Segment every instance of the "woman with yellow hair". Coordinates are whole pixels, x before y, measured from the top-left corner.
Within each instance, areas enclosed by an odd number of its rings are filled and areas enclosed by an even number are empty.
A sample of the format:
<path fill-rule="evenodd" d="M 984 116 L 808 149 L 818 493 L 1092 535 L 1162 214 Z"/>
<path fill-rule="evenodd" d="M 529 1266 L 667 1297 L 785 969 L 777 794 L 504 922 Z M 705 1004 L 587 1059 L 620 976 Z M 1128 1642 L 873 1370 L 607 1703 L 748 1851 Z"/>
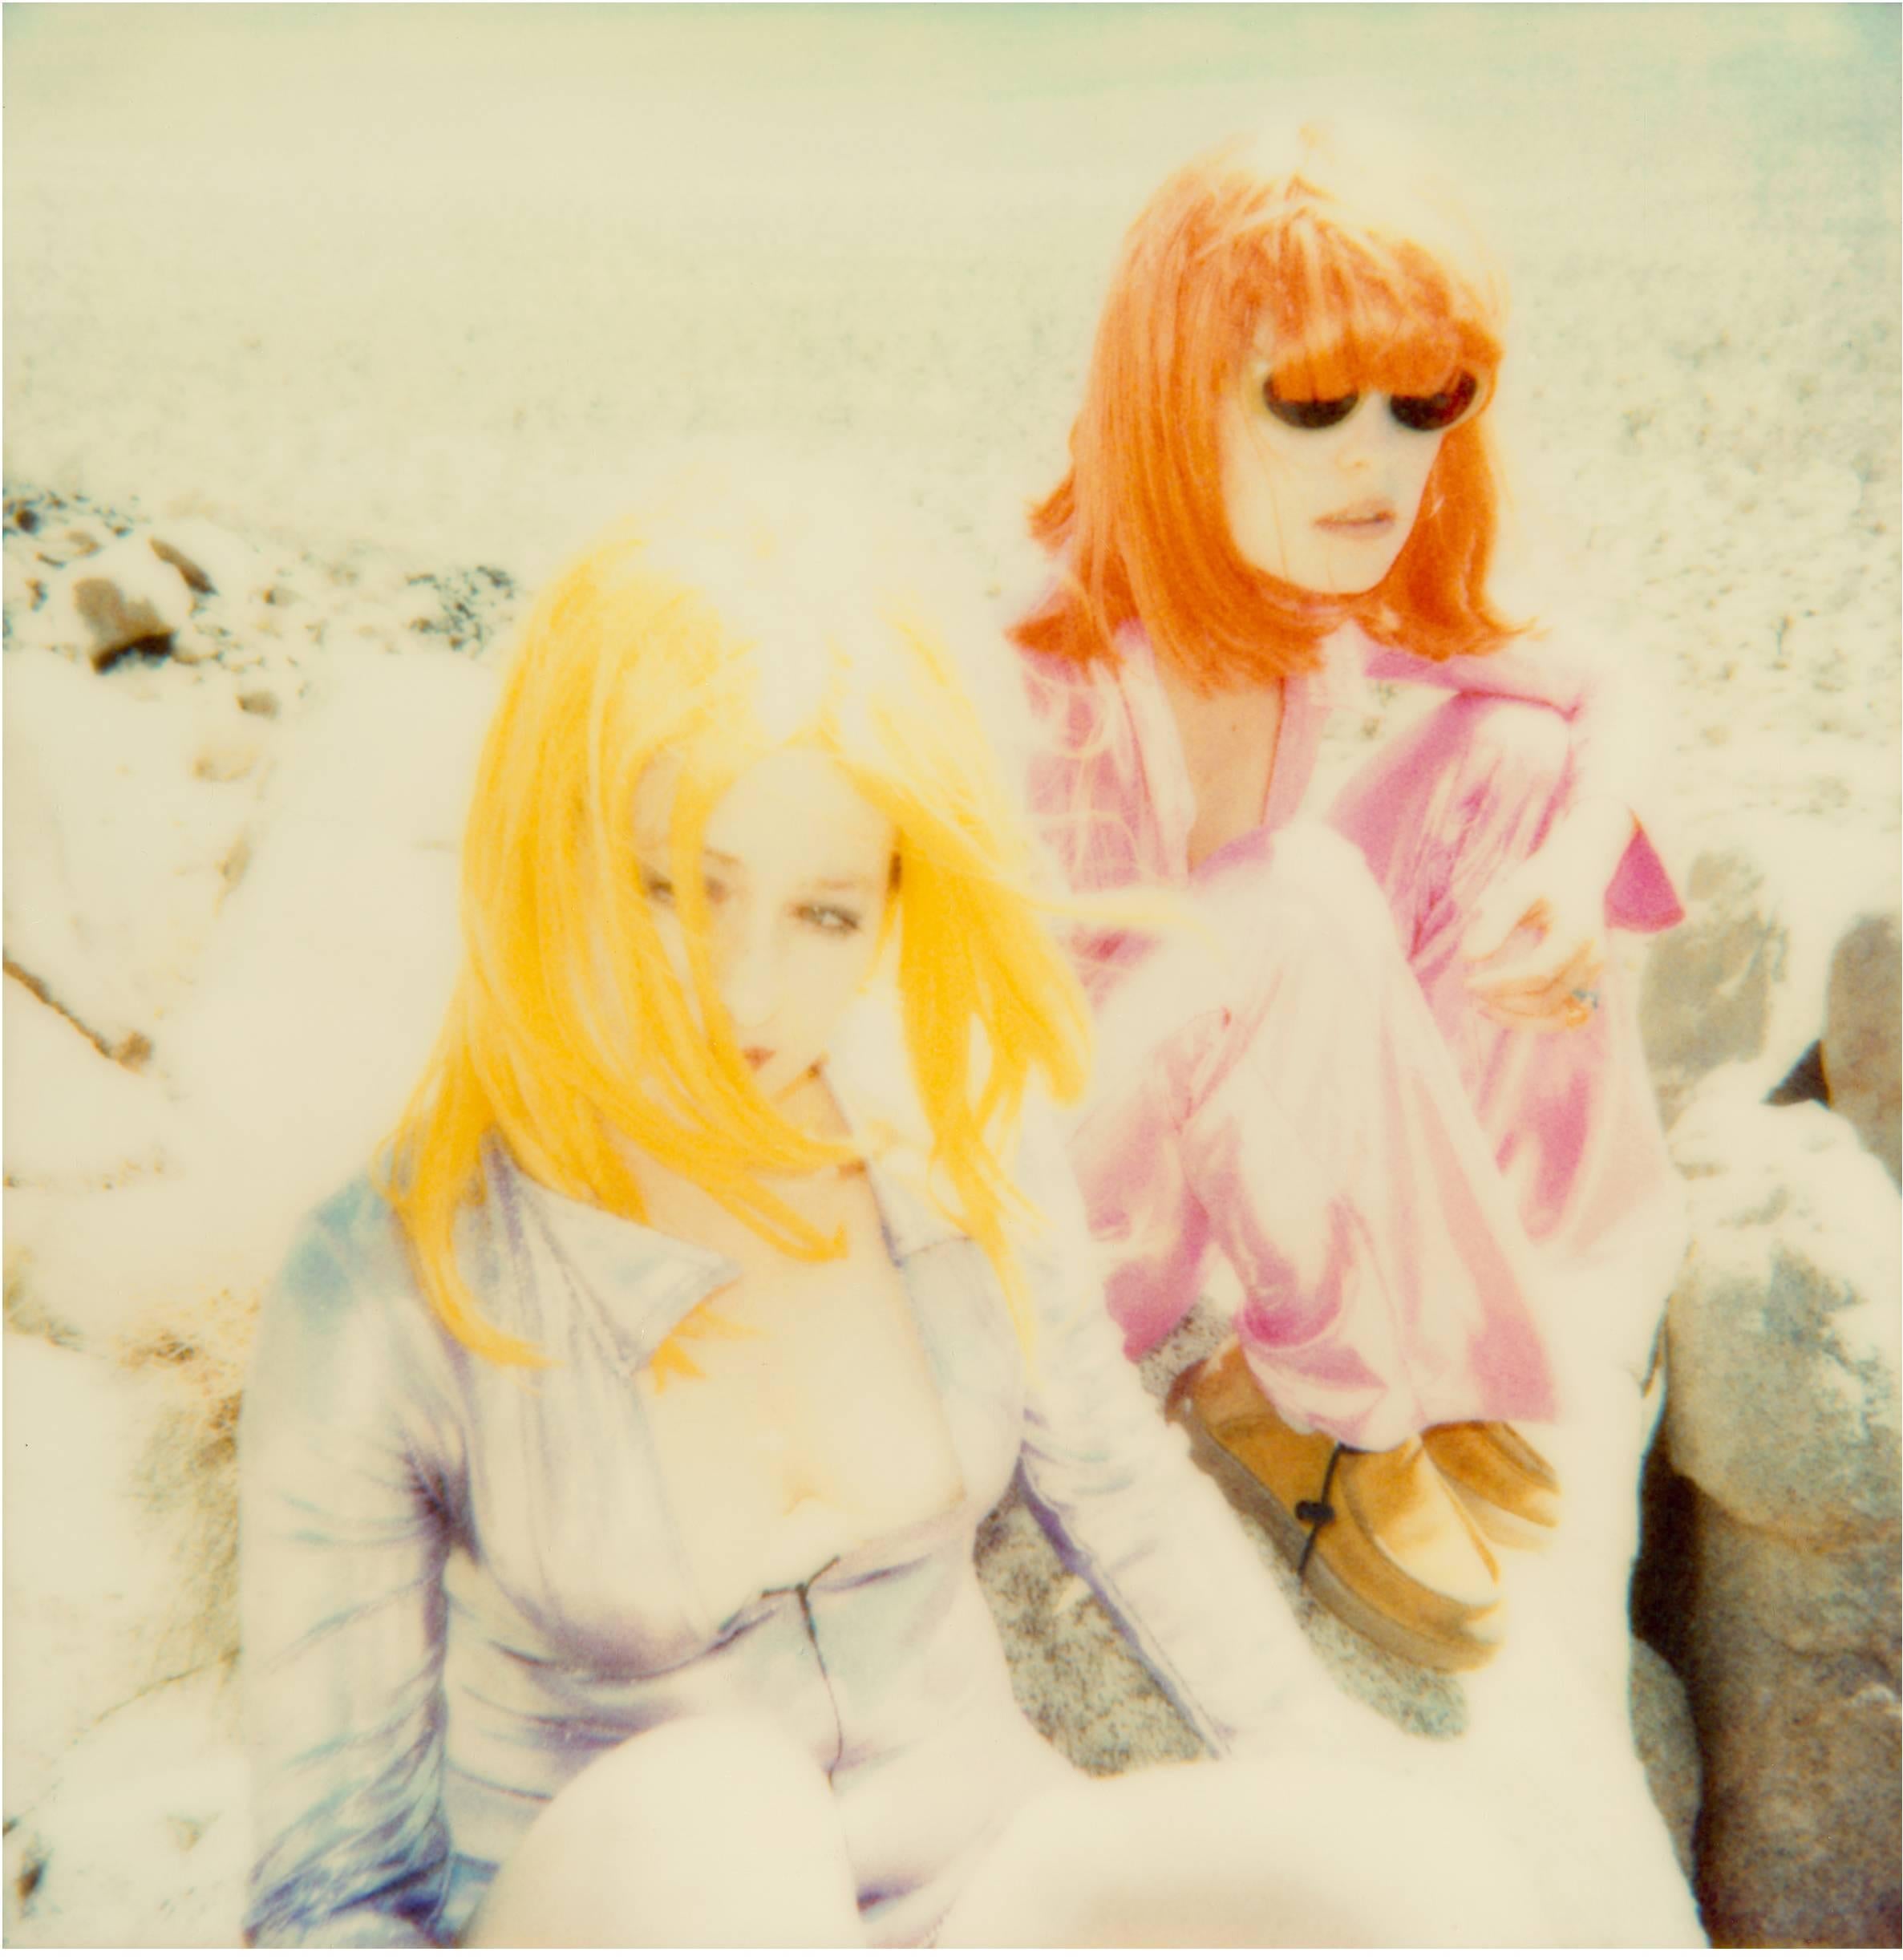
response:
<path fill-rule="evenodd" d="M 434 1057 L 378 1168 L 313 1215 L 265 1306 L 242 1419 L 242 1600 L 258 1848 L 246 1927 L 253 1944 L 846 1944 L 1152 1938 L 1379 1941 L 1414 1933 L 1538 1940 L 1551 1929 L 1506 1866 L 1481 1900 L 1429 1834 L 1405 1776 L 1322 1760 L 1286 1779 L 1245 1760 L 1089 1784 L 1020 1716 L 972 1561 L 975 1529 L 1020 1468 L 1067 1550 L 1212 1750 L 1239 1756 L 1299 1731 L 1308 1707 L 1331 1734 L 1361 1713 L 1333 1695 L 1253 1553 L 1128 1373 L 1103 1310 L 1063 1152 L 1039 1102 L 1079 1091 L 1087 1065 L 1084 998 L 1040 921 L 1028 848 L 936 609 L 877 528 L 811 491 L 740 490 L 715 472 L 608 536 L 557 578 L 533 609 L 481 760 L 463 861 L 464 968 Z M 1398 1895 L 1357 1885 L 1357 1832 L 1375 1829 Z"/>
<path fill-rule="evenodd" d="M 1319 1596 L 1382 1645 L 1430 1666 L 1472 1668 L 1499 1650 L 1506 1607 L 1492 1541 L 1537 1545 L 1559 1517 L 1558 1476 L 1516 1425 L 1562 1412 L 1548 1290 L 1593 1272 L 1604 1353 L 1641 1375 L 1682 1241 L 1682 1217 L 1626 997 L 1606 960 L 1607 927 L 1658 929 L 1681 915 L 1671 885 L 1634 816 L 1638 729 L 1608 669 L 1561 638 L 1512 625 L 1489 595 L 1498 497 L 1486 419 L 1504 351 L 1502 288 L 1456 209 L 1419 160 L 1380 139 L 1308 128 L 1217 150 L 1172 176 L 1132 226 L 1105 305 L 1067 474 L 1031 520 L 1056 575 L 1015 628 L 1045 732 L 1032 793 L 1074 888 L 1173 887 L 1203 919 L 1203 937 L 1093 934 L 1082 949 L 1106 1055 L 1073 1149 L 1093 1227 L 1116 1253 L 1107 1298 L 1133 1356 L 1155 1346 L 1187 1315 L 1220 1254 L 1241 1282 L 1235 1342 L 1180 1387 L 1179 1409 L 1258 1479 L 1262 1508 Z M 1342 677 L 1361 673 L 1453 694 L 1373 756 L 1330 808 L 1312 793 L 1324 722 Z"/>

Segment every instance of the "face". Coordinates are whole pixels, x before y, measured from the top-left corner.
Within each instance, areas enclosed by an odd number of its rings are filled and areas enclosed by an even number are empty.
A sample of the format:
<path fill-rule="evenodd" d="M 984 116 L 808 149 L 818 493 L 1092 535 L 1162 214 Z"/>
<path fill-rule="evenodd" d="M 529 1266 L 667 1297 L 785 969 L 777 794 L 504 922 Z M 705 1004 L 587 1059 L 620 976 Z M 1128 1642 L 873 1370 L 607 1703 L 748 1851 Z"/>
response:
<path fill-rule="evenodd" d="M 1387 395 L 1367 392 L 1345 418 L 1324 428 L 1293 426 L 1270 409 L 1267 388 L 1270 363 L 1266 346 L 1257 344 L 1218 405 L 1217 429 L 1225 509 L 1233 541 L 1242 557 L 1257 570 L 1310 593 L 1341 597 L 1368 592 L 1384 579 L 1410 537 L 1442 439 L 1441 433 L 1407 427 L 1391 413 Z"/>
<path fill-rule="evenodd" d="M 801 1084 L 825 1056 L 836 1027 L 874 966 L 890 887 L 896 837 L 891 821 L 863 799 L 835 763 L 812 751 L 788 750 L 765 759 L 739 778 L 709 815 L 700 865 L 711 916 L 713 978 L 733 1033 L 766 1097 L 778 1101 Z M 647 770 L 637 791 L 634 815 L 637 860 L 646 894 L 675 973 L 690 999 L 694 997 L 685 937 L 675 909 L 669 838 L 675 771 L 665 759 Z"/>

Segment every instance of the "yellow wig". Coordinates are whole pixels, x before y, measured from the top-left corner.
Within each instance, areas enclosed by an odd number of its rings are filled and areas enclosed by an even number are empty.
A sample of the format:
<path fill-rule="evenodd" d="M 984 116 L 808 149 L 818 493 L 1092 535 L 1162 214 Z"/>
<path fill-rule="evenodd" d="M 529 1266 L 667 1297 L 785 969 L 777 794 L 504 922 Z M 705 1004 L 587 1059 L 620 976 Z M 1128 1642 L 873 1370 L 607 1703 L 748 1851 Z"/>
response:
<path fill-rule="evenodd" d="M 640 1220 L 644 1201 L 617 1137 L 692 1180 L 774 1245 L 816 1259 L 839 1250 L 765 1188 L 758 1173 L 809 1170 L 859 1156 L 853 1144 L 808 1135 L 760 1096 L 719 1006 L 707 948 L 699 841 L 710 812 L 739 775 L 768 753 L 800 746 L 827 755 L 897 830 L 893 929 L 904 1030 L 948 1210 L 993 1258 L 1024 1337 L 1029 1327 L 1006 1225 L 1022 1204 L 1007 1171 L 1022 1097 L 1034 1069 L 1061 1099 L 1079 1094 L 1087 1071 L 1087 1019 L 1081 991 L 1039 918 L 1030 846 L 970 695 L 894 552 L 805 480 L 790 496 L 721 472 L 679 481 L 647 512 L 612 528 L 553 581 L 531 611 L 480 763 L 462 865 L 463 968 L 434 1055 L 391 1140 L 384 1177 L 432 1306 L 457 1338 L 492 1360 L 535 1365 L 544 1358 L 483 1319 L 453 1255 L 456 1216 L 482 1193 L 481 1143 L 494 1132 L 531 1177 L 573 1199 Z M 670 840 L 673 882 L 689 944 L 693 999 L 670 966 L 638 873 L 631 825 L 635 784 L 663 754 L 678 766 Z"/>

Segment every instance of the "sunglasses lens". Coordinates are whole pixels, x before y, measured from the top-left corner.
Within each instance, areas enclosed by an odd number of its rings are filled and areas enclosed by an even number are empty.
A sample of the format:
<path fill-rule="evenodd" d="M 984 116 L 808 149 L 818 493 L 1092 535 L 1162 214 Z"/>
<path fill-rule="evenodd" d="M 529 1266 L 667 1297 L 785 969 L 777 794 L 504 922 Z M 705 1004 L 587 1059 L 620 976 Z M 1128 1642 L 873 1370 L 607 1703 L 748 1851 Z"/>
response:
<path fill-rule="evenodd" d="M 1352 395 L 1326 399 L 1298 400 L 1283 398 L 1275 391 L 1272 380 L 1265 380 L 1263 386 L 1264 403 L 1270 413 L 1284 423 L 1296 429 L 1319 430 L 1333 427 L 1346 419 L 1355 409 L 1360 397 Z"/>
<path fill-rule="evenodd" d="M 1442 432 L 1452 427 L 1466 415 L 1479 393 L 1479 383 L 1472 374 L 1463 371 L 1449 387 L 1432 395 L 1416 396 L 1395 395 L 1390 398 L 1390 411 L 1396 423 L 1410 430 L 1422 432 Z"/>

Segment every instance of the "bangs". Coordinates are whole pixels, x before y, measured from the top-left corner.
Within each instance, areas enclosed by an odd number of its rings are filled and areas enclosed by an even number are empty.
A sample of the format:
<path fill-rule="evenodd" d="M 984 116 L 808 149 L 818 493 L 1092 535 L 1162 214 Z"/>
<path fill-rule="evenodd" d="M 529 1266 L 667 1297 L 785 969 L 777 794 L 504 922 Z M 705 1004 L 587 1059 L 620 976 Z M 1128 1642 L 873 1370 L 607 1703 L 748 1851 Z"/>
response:
<path fill-rule="evenodd" d="M 1369 392 L 1423 395 L 1439 391 L 1464 369 L 1484 381 L 1499 363 L 1500 348 L 1476 297 L 1463 293 L 1437 261 L 1416 246 L 1354 236 L 1310 211 L 1288 218 L 1262 241 L 1245 268 L 1237 310 L 1258 346 L 1266 330 L 1272 379 L 1278 395 L 1293 400 L 1324 400 Z"/>

